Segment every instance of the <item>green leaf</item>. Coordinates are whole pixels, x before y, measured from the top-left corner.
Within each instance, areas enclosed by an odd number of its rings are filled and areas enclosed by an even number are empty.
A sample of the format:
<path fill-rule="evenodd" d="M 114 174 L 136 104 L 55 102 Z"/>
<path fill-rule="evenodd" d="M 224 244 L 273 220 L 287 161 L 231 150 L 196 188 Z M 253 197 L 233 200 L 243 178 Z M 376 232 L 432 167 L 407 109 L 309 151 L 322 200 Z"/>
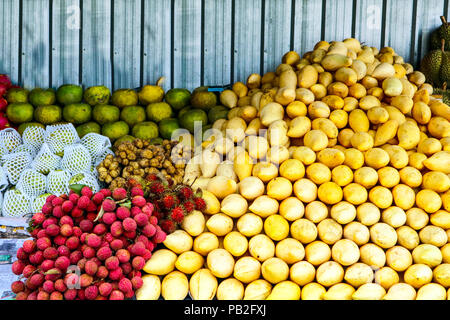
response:
<path fill-rule="evenodd" d="M 69 189 L 79 195 L 81 195 L 81 192 L 82 188 L 87 186 L 88 185 L 80 184 L 71 184 L 73 185 L 69 185 Z"/>

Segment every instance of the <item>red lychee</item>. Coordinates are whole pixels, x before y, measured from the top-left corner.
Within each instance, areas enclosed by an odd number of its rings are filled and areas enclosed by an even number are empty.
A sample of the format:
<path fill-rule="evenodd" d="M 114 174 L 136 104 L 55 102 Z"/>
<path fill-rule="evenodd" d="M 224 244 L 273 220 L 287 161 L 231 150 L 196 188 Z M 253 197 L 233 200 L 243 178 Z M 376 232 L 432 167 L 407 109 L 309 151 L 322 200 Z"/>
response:
<path fill-rule="evenodd" d="M 92 189 L 87 186 L 86 186 L 81 189 L 81 195 L 84 196 L 89 197 L 87 198 L 92 198 L 93 194 Z"/>
<path fill-rule="evenodd" d="M 135 256 L 132 261 L 132 265 L 135 270 L 142 270 L 144 267 L 146 262 L 145 262 L 144 258 L 140 256 Z"/>
<path fill-rule="evenodd" d="M 93 276 L 97 273 L 98 267 L 95 261 L 90 260 L 86 262 L 85 267 L 85 272 L 89 275 Z"/>
<path fill-rule="evenodd" d="M 86 244 L 91 247 L 94 248 L 100 247 L 102 239 L 96 234 L 92 233 L 86 237 Z"/>
<path fill-rule="evenodd" d="M 143 227 L 148 224 L 149 220 L 148 216 L 146 214 L 142 213 L 135 215 L 134 219 L 136 222 L 137 226 L 142 227 Z"/>
<path fill-rule="evenodd" d="M 77 207 L 74 207 L 71 212 L 71 216 L 75 218 L 78 218 L 83 216 L 83 210 Z"/>
<path fill-rule="evenodd" d="M 95 194 L 94 194 L 91 200 L 97 205 L 101 205 L 104 199 L 105 199 L 105 195 L 104 197 L 103 193 L 99 192 Z"/>
<path fill-rule="evenodd" d="M 126 207 L 122 206 L 122 207 L 117 208 L 116 213 L 117 218 L 121 220 L 123 220 L 130 216 L 130 209 L 129 209 Z"/>
<path fill-rule="evenodd" d="M 124 300 L 124 295 L 121 291 L 117 290 L 113 290 L 110 295 L 109 298 L 109 300 Z"/>
<path fill-rule="evenodd" d="M 67 213 L 71 212 L 74 206 L 74 204 L 69 200 L 65 200 L 67 201 L 64 201 L 61 207 L 63 212 L 66 213 Z"/>
<path fill-rule="evenodd" d="M 20 260 L 16 260 L 12 265 L 12 272 L 16 275 L 21 275 L 24 270 L 26 266 L 25 263 Z"/>
<path fill-rule="evenodd" d="M 105 212 L 102 217 L 102 220 L 105 224 L 110 225 L 115 221 L 116 221 L 116 214 L 113 212 Z"/>
<path fill-rule="evenodd" d="M 44 291 L 48 293 L 53 293 L 51 292 L 55 291 L 54 283 L 55 282 L 51 281 L 48 280 L 44 282 L 42 287 Z"/>
<path fill-rule="evenodd" d="M 50 236 L 54 237 L 58 235 L 60 231 L 60 227 L 55 224 L 48 225 L 45 229 L 47 235 Z"/>
<path fill-rule="evenodd" d="M 60 228 L 60 234 L 63 236 L 68 237 L 72 235 L 73 234 L 73 230 L 71 226 L 68 224 L 63 224 Z"/>
<path fill-rule="evenodd" d="M 53 207 L 52 211 L 52 215 L 57 218 L 59 218 L 63 217 L 65 213 L 63 212 L 62 207 L 63 206 L 56 206 L 54 207 Z"/>
<path fill-rule="evenodd" d="M 118 268 L 119 266 L 119 259 L 113 255 L 105 260 L 105 265 L 108 270 L 114 270 Z"/>
<path fill-rule="evenodd" d="M 102 247 L 98 250 L 96 255 L 98 259 L 100 259 L 102 261 L 106 260 L 111 257 L 112 253 L 111 249 L 110 248 L 105 246 L 106 247 Z"/>
<path fill-rule="evenodd" d="M 132 285 L 134 290 L 136 290 L 140 289 L 143 285 L 143 281 L 141 277 L 134 276 L 131 280 Z"/>
<path fill-rule="evenodd" d="M 141 208 L 145 206 L 147 202 L 146 201 L 144 197 L 142 196 L 134 196 L 132 199 L 132 203 L 133 205 Z"/>
<path fill-rule="evenodd" d="M 51 202 L 51 203 L 53 207 L 57 206 L 61 206 L 63 202 L 63 199 L 60 197 L 56 197 L 52 199 Z"/>
<path fill-rule="evenodd" d="M 57 279 L 54 283 L 54 287 L 56 291 L 62 292 L 62 293 L 66 291 L 67 289 L 66 285 L 64 284 L 64 280 L 62 279 Z"/>
<path fill-rule="evenodd" d="M 67 238 L 65 245 L 71 250 L 73 250 L 77 249 L 80 243 L 80 241 L 78 237 L 74 236 Z"/>
<path fill-rule="evenodd" d="M 53 268 L 55 263 L 53 260 L 47 259 L 45 260 L 41 263 L 40 268 L 43 272 L 46 272 Z"/>
<path fill-rule="evenodd" d="M 101 284 L 100 283 L 99 289 L 98 287 L 100 295 L 105 296 L 103 297 L 108 297 L 112 291 L 112 285 L 109 283 L 105 282 Z"/>
<path fill-rule="evenodd" d="M 99 192 L 103 194 L 105 198 L 108 197 L 112 196 L 111 195 L 111 191 L 108 189 L 101 189 Z"/>
<path fill-rule="evenodd" d="M 154 235 L 153 240 L 157 243 L 161 243 L 165 241 L 166 237 L 166 233 L 160 229 L 157 228 L 156 234 Z"/>
<path fill-rule="evenodd" d="M 96 276 L 98 278 L 103 279 L 107 277 L 109 273 L 108 269 L 104 266 L 99 266 L 97 271 Z"/>
<path fill-rule="evenodd" d="M 85 219 L 80 222 L 79 226 L 83 232 L 90 232 L 93 228 L 93 222 L 89 220 Z"/>
<path fill-rule="evenodd" d="M 116 208 L 116 204 L 114 200 L 109 199 L 105 199 L 102 204 L 103 210 L 106 212 L 111 212 L 115 210 Z"/>
<path fill-rule="evenodd" d="M 69 257 L 71 265 L 72 264 L 77 264 L 79 260 L 83 258 L 82 252 L 78 250 L 76 250 L 71 253 Z"/>
<path fill-rule="evenodd" d="M 24 252 L 29 254 L 35 251 L 36 247 L 36 243 L 32 240 L 25 240 L 22 247 Z"/>
<path fill-rule="evenodd" d="M 101 223 L 98 224 L 94 227 L 93 232 L 97 235 L 103 235 L 107 230 L 106 225 Z"/>
<path fill-rule="evenodd" d="M 68 247 L 64 245 L 62 245 L 57 248 L 58 253 L 60 256 L 64 256 L 68 257 L 70 255 L 70 251 Z"/>
<path fill-rule="evenodd" d="M 114 200 L 119 201 L 125 199 L 127 196 L 127 191 L 123 188 L 117 188 L 112 192 L 112 196 Z"/>
<path fill-rule="evenodd" d="M 123 292 L 124 293 L 126 293 L 133 290 L 132 284 L 130 280 L 126 278 L 122 278 L 119 282 L 119 290 Z"/>
<path fill-rule="evenodd" d="M 50 300 L 63 300 L 63 296 L 62 293 L 58 292 L 59 291 L 55 291 L 51 293 L 50 296 Z"/>
<path fill-rule="evenodd" d="M 75 300 L 75 299 L 77 296 L 77 290 L 75 289 L 68 289 L 68 290 L 64 292 L 64 299 L 67 300 Z"/>
<path fill-rule="evenodd" d="M 120 262 L 121 263 L 125 263 L 129 261 L 130 259 L 130 253 L 126 250 L 124 249 L 120 249 L 116 252 L 116 256 Z"/>
<path fill-rule="evenodd" d="M 57 258 L 55 262 L 55 267 L 65 272 L 70 265 L 70 259 L 66 256 L 61 256 Z"/>
<path fill-rule="evenodd" d="M 12 292 L 17 294 L 18 293 L 25 290 L 25 284 L 21 281 L 15 281 L 11 284 L 11 288 Z"/>
<path fill-rule="evenodd" d="M 83 210 L 87 209 L 87 208 L 89 205 L 90 201 L 91 201 L 89 197 L 85 196 L 81 196 L 78 200 L 77 203 L 77 207 Z"/>
<path fill-rule="evenodd" d="M 43 252 L 43 255 L 45 259 L 56 259 L 57 256 L 58 258 L 58 253 L 57 249 L 53 247 L 48 247 L 50 248 L 46 248 Z"/>
<path fill-rule="evenodd" d="M 50 294 L 48 292 L 44 291 L 39 291 L 41 292 L 38 292 L 36 300 L 49 300 L 50 298 Z"/>
<path fill-rule="evenodd" d="M 42 213 L 35 213 L 32 218 L 33 224 L 33 225 L 37 225 L 42 224 L 45 219 L 45 215 Z"/>
<path fill-rule="evenodd" d="M 24 260 L 28 258 L 28 255 L 22 247 L 20 248 L 19 248 L 16 254 L 16 257 L 20 260 Z"/>
<path fill-rule="evenodd" d="M 146 249 L 146 247 L 144 243 L 140 242 L 136 242 L 131 248 L 131 253 L 136 256 L 140 256 L 144 254 Z"/>
<path fill-rule="evenodd" d="M 144 194 L 144 192 L 142 188 L 136 187 L 132 187 L 131 190 L 131 197 L 139 196 L 143 196 Z"/>
<path fill-rule="evenodd" d="M 109 272 L 109 275 L 108 275 L 111 280 L 116 281 L 120 279 L 123 275 L 122 269 L 119 267 Z"/>
<path fill-rule="evenodd" d="M 91 285 L 93 281 L 93 277 L 87 274 L 82 274 L 80 277 L 80 286 L 85 288 Z"/>
<path fill-rule="evenodd" d="M 129 217 L 127 218 L 125 218 L 122 223 L 122 226 L 125 231 L 130 232 L 135 231 L 137 227 L 137 225 L 135 220 Z"/>
<path fill-rule="evenodd" d="M 72 228 L 74 225 L 73 219 L 70 216 L 66 215 L 62 217 L 61 218 L 59 221 L 59 225 L 61 225 L 61 226 L 65 224 L 67 224 L 71 226 Z"/>
<path fill-rule="evenodd" d="M 88 259 L 92 258 L 94 257 L 96 253 L 94 248 L 88 247 L 86 248 L 81 252 L 83 252 L 83 256 Z"/>
<path fill-rule="evenodd" d="M 123 242 L 119 239 L 113 239 L 115 240 L 111 241 L 110 245 L 111 249 L 116 250 L 116 251 L 122 248 L 123 248 Z"/>
<path fill-rule="evenodd" d="M 57 235 L 57 236 L 53 238 L 53 242 L 54 244 L 59 246 L 64 245 L 67 240 L 67 238 L 61 235 Z"/>
<path fill-rule="evenodd" d="M 73 193 L 71 194 L 70 194 L 68 199 L 71 203 L 72 202 L 73 205 L 76 205 L 77 204 L 80 197 L 78 194 L 74 193 Z"/>
<path fill-rule="evenodd" d="M 28 278 L 35 272 L 36 268 L 36 267 L 32 265 L 27 265 L 23 268 L 22 269 L 23 271 L 21 272 L 25 278 Z M 19 273 L 15 273 L 13 268 L 13 273 L 19 275 L 21 274 Z M 22 263 L 23 265 L 23 262 L 19 262 Z M 14 262 L 13 265 L 14 267 Z"/>
<path fill-rule="evenodd" d="M 118 221 L 116 221 L 112 224 L 111 223 L 110 231 L 111 233 L 114 237 L 118 237 L 122 234 L 123 230 L 122 226 L 122 222 Z"/>

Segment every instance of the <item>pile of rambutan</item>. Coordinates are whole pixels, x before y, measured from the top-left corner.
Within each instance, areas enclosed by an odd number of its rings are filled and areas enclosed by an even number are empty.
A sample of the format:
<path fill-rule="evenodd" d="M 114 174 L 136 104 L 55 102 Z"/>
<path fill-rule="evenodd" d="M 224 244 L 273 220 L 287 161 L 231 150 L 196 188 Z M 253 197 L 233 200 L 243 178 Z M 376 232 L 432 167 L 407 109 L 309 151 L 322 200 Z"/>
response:
<path fill-rule="evenodd" d="M 4 74 L 0 74 L 0 130 L 7 128 L 11 126 L 6 116 L 6 111 L 8 104 L 7 100 L 5 98 L 7 92 L 10 88 L 14 87 L 11 82 L 9 76 Z"/>
<path fill-rule="evenodd" d="M 190 186 L 181 184 L 176 185 L 155 175 L 149 175 L 146 179 L 147 181 L 145 185 L 146 195 L 147 199 L 154 204 L 154 216 L 156 216 L 163 231 L 167 233 L 171 233 L 181 225 L 185 216 L 196 210 L 203 211 L 207 205 L 201 196 L 201 190 L 194 192 Z"/>
<path fill-rule="evenodd" d="M 72 191 L 67 195 L 48 197 L 40 213 L 34 214 L 30 222 L 30 232 L 34 240 L 26 240 L 23 245 L 17 252 L 17 259 L 12 266 L 13 273 L 22 277 L 11 284 L 12 290 L 16 295 L 17 300 L 120 300 L 132 298 L 137 290 L 143 285 L 141 272 L 157 244 L 165 241 L 166 233 L 159 227 L 153 204 L 145 200 L 143 189 L 137 185 L 128 191 L 122 188 L 112 191 L 105 189 L 93 194 L 90 188 L 84 186 L 79 193 Z"/>

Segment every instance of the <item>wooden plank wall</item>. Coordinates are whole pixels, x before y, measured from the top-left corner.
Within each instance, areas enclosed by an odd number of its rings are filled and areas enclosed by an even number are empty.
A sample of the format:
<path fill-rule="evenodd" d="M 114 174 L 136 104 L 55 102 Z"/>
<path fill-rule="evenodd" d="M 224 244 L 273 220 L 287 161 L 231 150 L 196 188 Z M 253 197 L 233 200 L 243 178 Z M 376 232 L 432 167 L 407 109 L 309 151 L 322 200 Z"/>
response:
<path fill-rule="evenodd" d="M 103 84 L 113 89 L 130 87 L 135 88 L 148 83 L 155 83 L 159 77 L 165 76 L 164 88 L 185 87 L 191 90 L 200 85 L 225 85 L 238 80 L 245 81 L 249 73 L 262 73 L 274 69 L 286 51 L 295 50 L 302 54 L 312 49 L 318 40 L 341 40 L 348 37 L 354 37 L 371 46 L 391 46 L 408 61 L 416 65 L 427 51 L 430 32 L 440 24 L 439 15 L 449 16 L 449 0 L 1 0 L 0 6 L 0 73 L 9 73 L 15 82 L 28 87 L 56 87 L 64 83 L 80 83 L 86 86 Z"/>

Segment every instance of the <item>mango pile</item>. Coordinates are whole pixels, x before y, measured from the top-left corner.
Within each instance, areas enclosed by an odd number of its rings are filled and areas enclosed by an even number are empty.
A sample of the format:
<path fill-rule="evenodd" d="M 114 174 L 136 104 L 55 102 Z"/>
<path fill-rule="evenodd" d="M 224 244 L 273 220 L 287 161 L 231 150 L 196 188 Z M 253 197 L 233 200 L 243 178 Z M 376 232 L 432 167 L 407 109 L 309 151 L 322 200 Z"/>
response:
<path fill-rule="evenodd" d="M 184 299 L 189 295 L 194 299 L 304 299 L 386 299 L 450 299 L 450 107 L 432 95 L 433 89 L 422 72 L 417 71 L 390 47 L 379 49 L 362 45 L 357 39 L 317 43 L 313 50 L 301 56 L 294 51 L 287 52 L 274 72 L 250 75 L 245 83 L 238 82 L 220 94 L 220 102 L 230 109 L 226 119 L 216 120 L 205 136 L 201 152 L 196 154 L 185 168 L 185 181 L 200 189 L 207 208 L 184 217 L 181 229 L 169 235 L 164 242 L 165 248 L 158 249 L 144 267 L 143 287 L 137 291 L 137 299 Z"/>

